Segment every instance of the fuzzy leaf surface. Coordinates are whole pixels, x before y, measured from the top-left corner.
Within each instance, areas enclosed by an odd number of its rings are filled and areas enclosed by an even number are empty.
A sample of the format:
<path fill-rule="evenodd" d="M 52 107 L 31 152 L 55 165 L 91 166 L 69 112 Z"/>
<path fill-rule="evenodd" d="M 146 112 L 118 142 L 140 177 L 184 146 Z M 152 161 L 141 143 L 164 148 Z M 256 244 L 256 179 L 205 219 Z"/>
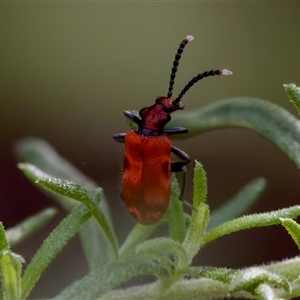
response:
<path fill-rule="evenodd" d="M 27 176 L 33 180 L 38 184 L 43 186 L 57 193 L 70 198 L 78 201 L 84 204 L 88 208 L 99 224 L 107 240 L 108 245 L 111 247 L 112 252 L 112 258 L 117 258 L 118 254 L 117 249 L 117 241 L 113 231 L 109 224 L 104 215 L 98 207 L 100 201 L 102 196 L 102 190 L 99 188 L 93 188 L 75 183 L 75 182 L 62 179 L 55 178 L 46 174 L 34 166 L 30 164 L 19 164 L 19 166 Z"/>
<path fill-rule="evenodd" d="M 185 238 L 183 245 L 187 252 L 190 263 L 193 258 L 198 252 L 203 244 L 203 240 L 204 234 L 209 217 L 209 208 L 205 201 L 206 201 L 207 191 L 207 181 L 205 172 L 202 165 L 196 161 L 195 165 L 194 176 L 193 206 L 194 206 L 191 217 L 190 225 Z"/>
<path fill-rule="evenodd" d="M 15 146 L 15 153 L 20 161 L 31 163 L 47 174 L 59 178 L 73 181 L 92 188 L 96 188 L 97 184 L 83 174 L 68 161 L 59 155 L 51 145 L 44 140 L 32 137 L 21 139 Z M 88 220 L 82 227 L 79 233 L 81 241 L 90 269 L 101 267 L 109 261 L 110 251 L 108 247 L 103 233 L 99 230 L 99 226 L 92 220 Z M 69 198 L 53 192 L 40 186 L 42 191 L 55 200 L 68 211 L 72 210 L 77 205 L 76 202 Z M 109 223 L 112 224 L 109 210 L 104 196 L 102 200 L 99 205 L 101 210 L 105 215 Z"/>
<path fill-rule="evenodd" d="M 10 250 L 6 250 L 1 253 L 0 257 L 1 273 L 1 278 L 4 295 L 5 299 L 10 300 L 16 300 L 20 299 L 21 293 L 21 274 L 22 260 L 18 257 L 13 255 Z"/>
<path fill-rule="evenodd" d="M 291 219 L 285 218 L 281 218 L 283 219 L 280 219 L 282 224 L 291 236 L 294 241 L 296 244 L 298 248 L 299 251 L 300 249 L 300 226 L 298 223 Z"/>
<path fill-rule="evenodd" d="M 265 188 L 266 184 L 266 180 L 263 178 L 257 178 L 248 184 L 244 187 L 230 200 L 212 212 L 207 229 L 209 230 L 214 227 L 232 219 L 240 215 L 245 211 L 253 204 L 254 204 Z"/>
<path fill-rule="evenodd" d="M 300 115 L 300 88 L 294 84 L 292 83 L 288 84 L 284 84 L 284 87 L 287 94 L 291 102 L 293 103 L 297 110 Z"/>
<path fill-rule="evenodd" d="M 16 245 L 20 243 L 25 239 L 32 235 L 36 232 L 42 228 L 55 216 L 57 212 L 55 209 L 49 208 L 48 208 L 26 219 L 18 224 L 12 228 L 10 228 L 6 231 L 6 235 L 9 242 L 11 246 L 12 246 Z"/>
<path fill-rule="evenodd" d="M 160 276 L 164 274 L 165 272 L 164 268 L 158 263 L 154 263 L 148 259 L 144 259 L 137 256 L 133 259 L 109 264 L 100 269 L 92 271 L 90 274 L 75 282 L 64 290 L 57 296 L 53 299 L 60 300 L 80 300 L 97 299 L 120 284 L 138 275 L 149 275 Z"/>
<path fill-rule="evenodd" d="M 300 214 L 300 206 L 293 206 L 293 207 L 282 209 L 275 211 L 264 213 L 243 216 L 227 222 L 220 225 L 212 229 L 205 235 L 204 239 L 205 243 L 211 242 L 213 240 L 222 236 L 235 232 L 247 229 L 258 227 L 262 227 L 274 225 L 281 224 L 280 218 L 293 218 L 291 219 L 297 218 Z"/>

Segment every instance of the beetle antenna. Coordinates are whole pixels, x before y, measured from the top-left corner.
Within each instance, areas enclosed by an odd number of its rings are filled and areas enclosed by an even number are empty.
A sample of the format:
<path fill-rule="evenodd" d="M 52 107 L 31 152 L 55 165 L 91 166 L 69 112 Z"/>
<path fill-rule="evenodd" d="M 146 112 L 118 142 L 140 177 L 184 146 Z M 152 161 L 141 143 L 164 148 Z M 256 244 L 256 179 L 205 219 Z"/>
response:
<path fill-rule="evenodd" d="M 179 63 L 179 61 L 183 52 L 184 49 L 188 42 L 192 41 L 195 38 L 191 35 L 188 35 L 180 44 L 176 54 L 173 62 L 173 66 L 171 71 L 170 78 L 169 87 L 167 96 L 169 99 L 172 95 L 173 88 L 174 84 L 175 77 Z"/>
<path fill-rule="evenodd" d="M 224 69 L 220 69 L 222 70 L 216 70 L 206 71 L 197 75 L 191 80 L 188 83 L 183 89 L 178 96 L 173 102 L 174 105 L 178 104 L 185 93 L 196 83 L 202 79 L 210 76 L 221 75 L 231 75 L 233 74 L 230 70 Z"/>

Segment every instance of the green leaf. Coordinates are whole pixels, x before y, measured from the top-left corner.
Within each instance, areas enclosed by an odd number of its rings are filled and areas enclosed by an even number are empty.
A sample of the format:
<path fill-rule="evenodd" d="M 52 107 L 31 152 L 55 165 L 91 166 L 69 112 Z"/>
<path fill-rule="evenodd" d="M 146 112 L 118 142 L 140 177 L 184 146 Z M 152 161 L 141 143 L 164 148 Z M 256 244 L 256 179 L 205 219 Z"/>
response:
<path fill-rule="evenodd" d="M 70 180 L 87 185 L 96 186 L 94 182 L 83 174 L 77 169 L 68 161 L 59 155 L 51 145 L 44 140 L 32 137 L 21 139 L 15 146 L 15 151 L 18 157 L 22 162 L 26 162 L 30 163 L 34 165 L 47 174 L 52 176 Z"/>
<path fill-rule="evenodd" d="M 282 276 L 268 271 L 262 268 L 252 267 L 253 268 L 248 268 L 239 272 L 239 274 L 234 277 L 231 283 L 232 289 L 231 287 L 231 292 L 233 293 L 241 291 L 247 291 L 254 295 L 257 293 L 256 289 L 262 284 L 270 284 L 282 287 L 284 289 L 289 293 L 291 292 L 291 287 L 288 281 Z"/>
<path fill-rule="evenodd" d="M 137 256 L 133 259 L 109 264 L 100 269 L 92 271 L 90 274 L 75 282 L 64 290 L 57 296 L 53 299 L 62 300 L 72 300 L 97 299 L 123 282 L 125 282 L 133 277 L 140 275 L 152 275 L 156 276 L 165 273 L 164 268 L 159 264 Z"/>
<path fill-rule="evenodd" d="M 162 262 L 165 261 L 168 263 L 164 267 L 173 266 L 174 268 L 174 273 L 185 271 L 189 264 L 189 262 L 186 251 L 180 243 L 169 238 L 157 238 L 147 241 L 146 241 L 137 247 L 137 254 L 142 256 L 151 260 L 157 260 L 158 263 L 163 264 Z"/>
<path fill-rule="evenodd" d="M 237 194 L 230 200 L 216 210 L 212 212 L 207 229 L 209 230 L 214 227 L 232 219 L 240 215 L 250 207 L 258 198 L 261 194 L 265 188 L 266 184 L 266 180 L 263 178 L 257 178 L 248 184 Z"/>
<path fill-rule="evenodd" d="M 131 231 L 122 245 L 119 250 L 119 258 L 123 258 L 129 255 L 132 255 L 132 251 L 134 251 L 135 247 L 142 242 L 158 227 L 160 223 L 157 223 L 153 225 L 144 225 L 137 223 Z"/>
<path fill-rule="evenodd" d="M 102 190 L 99 188 L 93 188 L 86 186 L 81 185 L 71 181 L 65 180 L 60 179 L 52 177 L 46 174 L 34 166 L 30 164 L 19 164 L 19 168 L 28 176 L 35 180 L 35 182 L 57 193 L 75 200 L 82 202 L 90 211 L 99 224 L 107 240 L 108 244 L 111 248 L 111 259 L 116 259 L 118 255 L 118 249 L 116 237 L 113 231 L 105 217 L 103 213 L 99 210 L 98 205 L 102 196 Z"/>
<path fill-rule="evenodd" d="M 162 291 L 167 289 L 173 285 L 182 278 L 186 271 L 188 267 L 190 262 L 188 258 L 187 254 L 184 248 L 180 243 L 169 238 L 157 238 L 145 242 L 137 247 L 137 254 L 150 260 L 158 263 L 166 270 L 163 276 L 159 276 L 161 280 L 159 283 L 157 288 Z"/>
<path fill-rule="evenodd" d="M 204 239 L 205 244 L 210 242 L 222 236 L 235 232 L 247 229 L 258 227 L 262 227 L 274 225 L 281 224 L 280 218 L 297 218 L 300 214 L 300 206 L 295 206 L 283 209 L 275 211 L 264 213 L 249 215 L 245 216 L 229 221 L 218 226 L 209 231 L 205 236 Z"/>
<path fill-rule="evenodd" d="M 203 203 L 201 203 L 199 207 L 193 211 L 190 226 L 187 233 L 186 237 L 183 243 L 183 245 L 188 255 L 189 259 L 190 263 L 194 257 L 198 252 L 203 245 L 203 241 L 204 233 L 208 219 L 209 219 L 209 208 L 207 204 Z"/>
<path fill-rule="evenodd" d="M 79 201 L 85 205 L 89 209 L 91 213 L 98 223 L 103 232 L 105 237 L 107 238 L 107 242 L 111 249 L 111 259 L 117 259 L 118 255 L 118 245 L 116 237 L 113 230 L 110 225 L 105 216 L 99 208 L 98 205 L 99 201 L 102 197 L 102 191 L 100 188 L 96 189 L 90 189 L 74 182 L 46 177 L 44 176 L 43 178 L 39 179 L 38 183 L 42 184 L 46 187 L 56 192 L 73 199 Z"/>
<path fill-rule="evenodd" d="M 21 275 L 22 263 L 25 261 L 19 255 L 15 255 L 9 250 L 4 250 L 0 255 L 1 277 L 3 293 L 4 293 L 4 299 L 11 300 L 16 300 L 20 299 L 21 293 Z"/>
<path fill-rule="evenodd" d="M 91 187 L 97 187 L 96 183 L 84 175 L 69 162 L 58 154 L 46 141 L 35 138 L 25 138 L 16 144 L 15 150 L 19 160 L 31 163 L 44 172 L 52 176 L 69 180 Z M 80 234 L 81 241 L 86 258 L 91 269 L 100 267 L 109 261 L 110 252 L 111 252 L 107 245 L 106 240 L 99 228 L 98 224 L 94 220 L 90 220 L 81 227 Z M 46 190 L 47 195 L 60 203 L 67 211 L 71 211 L 77 204 L 76 202 L 69 198 L 53 192 L 40 186 L 40 187 L 44 193 Z M 100 208 L 103 213 L 110 224 L 112 223 L 110 217 L 109 209 L 104 196 L 100 203 Z M 30 179 L 34 182 L 36 179 Z"/>
<path fill-rule="evenodd" d="M 196 300 L 227 299 L 230 295 L 230 284 L 226 283 L 226 281 L 231 281 L 240 271 L 223 268 L 201 267 L 197 268 L 193 267 L 187 270 L 186 275 L 194 277 L 195 275 L 196 279 L 183 279 L 177 282 L 169 289 L 165 290 L 161 294 L 156 281 L 155 283 L 114 290 L 106 294 L 101 299 L 109 300 L 124 299 L 146 300 L 151 299 L 161 299 L 166 300 L 183 299 Z M 291 279 L 299 276 L 300 271 L 300 258 L 298 257 L 286 261 L 273 263 L 270 265 L 263 265 L 262 268 L 279 274 L 285 276 L 291 272 Z M 248 292 L 243 291 L 232 294 L 232 296 L 239 299 L 252 299 L 255 297 Z M 292 299 L 291 295 L 297 296 L 296 291 L 294 292 L 287 297 L 287 292 L 284 292 L 282 297 L 279 297 L 275 300 L 284 299 Z M 95 299 L 96 297 L 85 298 L 82 292 L 82 299 Z M 201 272 L 208 277 L 208 278 L 201 277 Z M 115 278 L 115 273 L 113 273 L 111 278 Z M 96 286 L 97 282 L 95 279 L 94 283 Z M 149 260 L 145 259 L 145 261 L 149 263 Z M 199 274 L 200 272 L 200 278 L 197 278 Z M 137 255 L 135 259 L 139 259 Z M 164 270 L 160 273 L 164 274 Z M 78 288 L 78 292 L 80 292 L 80 288 Z M 218 270 L 212 269 L 219 269 L 219 275 Z M 105 284 L 108 279 L 106 278 Z M 57 299 L 61 299 L 59 296 Z"/>
<path fill-rule="evenodd" d="M 277 262 L 273 262 L 267 265 L 262 266 L 267 270 L 283 276 L 290 282 L 297 280 L 299 276 L 300 272 L 300 258 L 298 255 L 297 257 Z"/>
<path fill-rule="evenodd" d="M 185 275 L 190 276 L 194 278 L 199 278 L 203 277 L 211 279 L 220 281 L 225 283 L 229 283 L 232 281 L 233 277 L 237 275 L 238 271 L 231 269 L 227 268 L 207 267 L 190 267 L 187 271 Z"/>
<path fill-rule="evenodd" d="M 177 241 L 182 242 L 185 236 L 185 230 L 186 232 L 185 224 L 185 220 L 183 208 L 183 202 L 179 199 L 180 193 L 180 189 L 175 174 L 171 174 L 171 198 L 168 209 L 164 217 L 164 219 L 167 223 L 169 227 L 170 236 L 173 240 Z"/>
<path fill-rule="evenodd" d="M 181 280 L 175 283 L 170 289 L 164 290 L 162 292 L 157 288 L 157 284 L 155 283 L 122 289 L 112 291 L 100 299 L 107 300 L 125 299 L 144 300 L 154 299 L 159 300 L 161 299 L 166 300 L 177 300 L 181 299 L 194 300 L 201 300 L 224 299 L 228 297 L 229 291 L 229 285 L 218 281 L 205 278 L 199 279 Z M 242 294 L 245 296 L 245 293 Z"/>
<path fill-rule="evenodd" d="M 34 286 L 45 269 L 50 263 L 54 258 L 63 248 L 69 241 L 79 230 L 84 223 L 90 218 L 91 214 L 86 207 L 82 205 L 78 205 L 78 206 L 74 208 L 70 214 L 64 219 L 62 221 L 43 243 L 36 253 L 32 259 L 25 272 L 23 276 L 22 283 L 22 299 L 26 299 L 28 295 Z"/>
<path fill-rule="evenodd" d="M 92 181 L 79 171 L 69 162 L 58 154 L 53 148 L 50 144 L 43 140 L 31 137 L 20 140 L 15 146 L 15 151 L 17 155 L 19 160 L 23 162 L 29 163 L 35 166 L 47 174 L 54 177 L 59 178 L 70 180 L 87 185 L 92 186 L 96 186 Z M 72 201 L 69 200 L 64 197 L 58 196 L 56 194 L 56 197 L 52 197 L 56 200 L 67 210 L 70 211 L 76 204 Z"/>
<path fill-rule="evenodd" d="M 11 246 L 12 246 L 16 245 L 36 232 L 42 228 L 55 216 L 57 212 L 55 209 L 50 208 L 42 211 L 26 219 L 12 228 L 10 228 L 6 231 L 6 235 L 9 242 Z"/>
<path fill-rule="evenodd" d="M 291 102 L 293 103 L 297 110 L 300 115 L 300 88 L 295 85 L 294 83 L 289 83 L 291 84 L 285 84 L 283 85 L 288 96 Z"/>
<path fill-rule="evenodd" d="M 261 284 L 256 288 L 255 293 L 257 295 L 258 299 L 263 300 L 276 300 L 280 298 L 275 294 L 274 289 L 268 284 Z"/>
<path fill-rule="evenodd" d="M 205 203 L 207 195 L 207 180 L 205 172 L 203 167 L 201 163 L 197 161 L 195 161 L 194 178 L 193 204 L 194 208 L 197 210 L 198 206 L 199 208 L 202 203 Z"/>
<path fill-rule="evenodd" d="M 9 244 L 7 239 L 6 236 L 5 230 L 2 222 L 0 222 L 0 252 L 4 250 L 8 250 L 9 248 Z"/>
<path fill-rule="evenodd" d="M 295 299 L 295 297 L 299 297 L 300 295 L 300 277 L 299 277 L 291 283 L 292 288 L 292 292 L 287 299 Z"/>
<path fill-rule="evenodd" d="M 199 135 L 201 133 L 220 128 L 239 127 L 251 129 L 269 140 L 273 143 L 280 149 L 300 168 L 300 122 L 292 115 L 282 108 L 276 105 L 266 101 L 254 98 L 241 97 L 239 98 L 234 98 L 218 101 L 208 105 L 196 111 L 178 114 L 170 123 L 170 127 L 179 125 L 188 128 L 189 132 L 187 136 Z"/>
<path fill-rule="evenodd" d="M 294 241 L 296 244 L 299 250 L 300 250 L 300 225 L 295 222 L 294 220 L 286 218 L 281 218 L 280 220 L 282 224 L 291 236 Z"/>
<path fill-rule="evenodd" d="M 94 218 L 91 218 L 84 223 L 79 233 L 80 238 L 81 242 L 90 270 L 93 270 L 101 267 L 109 263 L 112 258 L 115 259 L 115 256 L 108 245 L 106 239 L 103 234 L 103 232 L 99 230 L 99 226 L 97 222 L 96 223 Z"/>
<path fill-rule="evenodd" d="M 193 204 L 194 208 L 192 212 L 190 226 L 186 235 L 183 245 L 188 255 L 190 263 L 193 258 L 198 252 L 203 244 L 203 238 L 207 223 L 209 219 L 209 206 L 205 203 L 207 192 L 207 183 L 206 176 L 202 165 L 198 162 L 195 163 L 194 179 L 194 183 Z"/>

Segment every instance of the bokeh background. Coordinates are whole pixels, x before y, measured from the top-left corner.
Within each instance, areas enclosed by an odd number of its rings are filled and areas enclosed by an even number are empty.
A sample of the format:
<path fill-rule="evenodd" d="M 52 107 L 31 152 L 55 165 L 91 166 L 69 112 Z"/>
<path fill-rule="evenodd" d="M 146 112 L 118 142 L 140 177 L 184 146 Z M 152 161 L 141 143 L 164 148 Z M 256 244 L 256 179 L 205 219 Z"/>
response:
<path fill-rule="evenodd" d="M 176 80 L 175 95 L 195 75 L 202 71 L 218 68 L 228 68 L 234 72 L 234 76 L 207 79 L 195 86 L 185 97 L 186 110 L 192 110 L 217 100 L 234 96 L 252 96 L 276 103 L 296 115 L 284 92 L 282 84 L 293 82 L 300 84 L 299 71 L 300 42 L 299 37 L 300 22 L 299 15 L 300 4 L 289 2 L 200 3 L 118 2 L 61 3 L 53 2 L 20 2 L 0 4 L 0 219 L 9 228 L 28 216 L 54 204 L 31 185 L 16 167 L 17 161 L 13 153 L 13 147 L 16 141 L 28 136 L 43 138 L 54 146 L 57 151 L 104 188 L 111 209 L 115 227 L 121 242 L 134 224 L 119 198 L 120 164 L 122 159 L 121 146 L 112 140 L 112 134 L 127 131 L 128 127 L 122 113 L 124 109 L 138 109 L 151 104 L 157 96 L 166 94 L 171 66 L 178 44 L 188 34 L 195 35 L 195 40 L 187 46 Z M 208 203 L 214 208 L 233 196 L 242 187 L 257 176 L 264 176 L 269 185 L 259 201 L 250 212 L 260 212 L 294 205 L 300 202 L 300 173 L 294 164 L 271 143 L 250 131 L 241 129 L 225 129 L 207 133 L 186 140 L 174 141 L 175 145 L 185 150 L 194 159 L 201 161 L 207 172 L 209 191 Z M 196 263 L 200 265 L 239 267 L 290 257 L 297 254 L 297 250 L 283 228 L 275 227 L 248 231 L 223 238 L 211 244 L 200 253 Z M 65 286 L 88 271 L 78 240 L 74 239 L 49 267 L 32 294 L 32 298 L 44 298 L 53 296 Z M 62 217 L 63 212 L 40 233 L 14 249 L 29 261 L 45 237 Z M 191 197 L 192 165 L 188 174 L 187 198 Z"/>

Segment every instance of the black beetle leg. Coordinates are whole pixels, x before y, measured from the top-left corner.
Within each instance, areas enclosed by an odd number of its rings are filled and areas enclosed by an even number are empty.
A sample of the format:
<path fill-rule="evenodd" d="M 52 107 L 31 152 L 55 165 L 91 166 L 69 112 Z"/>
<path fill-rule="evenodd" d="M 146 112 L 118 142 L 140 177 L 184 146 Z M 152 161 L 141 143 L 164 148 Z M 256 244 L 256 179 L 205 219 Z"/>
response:
<path fill-rule="evenodd" d="M 126 133 L 118 133 L 113 135 L 113 139 L 119 142 L 120 142 L 124 143 L 125 141 L 125 137 Z"/>
<path fill-rule="evenodd" d="M 188 131 L 186 128 L 182 127 L 173 127 L 175 128 L 164 129 L 163 132 L 164 133 L 167 135 L 181 134 L 185 134 L 189 132 Z"/>
<path fill-rule="evenodd" d="M 134 114 L 129 111 L 125 110 L 123 113 L 124 116 L 132 121 L 138 125 L 142 124 L 141 123 L 141 119 L 139 118 Z"/>
<path fill-rule="evenodd" d="M 185 152 L 180 149 L 173 146 L 171 146 L 171 152 L 184 161 L 178 162 L 172 162 L 171 165 L 171 172 L 179 172 L 183 171 L 183 169 L 186 165 L 190 163 L 191 159 Z"/>
<path fill-rule="evenodd" d="M 171 165 L 171 172 L 183 172 L 183 176 L 181 190 L 179 198 L 184 204 L 190 208 L 193 208 L 193 206 L 189 203 L 183 199 L 184 195 L 186 180 L 186 172 L 187 170 L 186 165 L 190 163 L 191 159 L 186 153 L 178 148 L 171 146 L 171 152 L 175 154 L 178 157 L 184 161 L 180 162 L 172 162 Z"/>

